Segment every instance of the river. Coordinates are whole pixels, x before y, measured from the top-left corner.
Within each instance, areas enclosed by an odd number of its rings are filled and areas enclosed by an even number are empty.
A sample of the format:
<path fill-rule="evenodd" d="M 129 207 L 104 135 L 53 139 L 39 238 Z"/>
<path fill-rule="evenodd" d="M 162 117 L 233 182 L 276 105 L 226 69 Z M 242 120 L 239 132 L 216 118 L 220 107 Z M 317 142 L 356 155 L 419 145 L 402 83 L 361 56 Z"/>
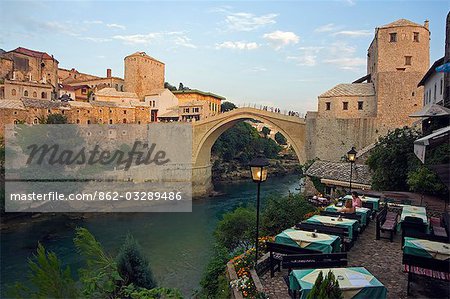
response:
<path fill-rule="evenodd" d="M 140 244 L 149 260 L 154 274 L 160 286 L 180 288 L 186 297 L 190 297 L 193 291 L 199 288 L 199 281 L 210 256 L 213 242 L 213 231 L 218 221 L 223 214 L 234 209 L 240 205 L 255 205 L 256 185 L 250 181 L 234 183 L 219 183 L 214 188 L 225 195 L 193 201 L 193 213 L 139 213 L 127 214 L 121 213 L 109 214 L 77 221 L 69 221 L 63 217 L 57 217 L 30 225 L 21 226 L 12 232 L 1 233 L 1 289 L 3 298 L 6 286 L 16 281 L 26 281 L 27 265 L 27 259 L 33 255 L 39 239 L 47 250 L 55 252 L 65 265 L 69 265 L 74 273 L 81 264 L 79 257 L 75 252 L 73 241 L 74 232 L 73 225 L 85 226 L 99 240 L 106 251 L 115 256 L 127 233 L 131 233 Z M 262 184 L 262 205 L 270 193 L 276 196 L 286 195 L 288 191 L 295 192 L 298 185 L 298 175 L 293 175 L 281 177 L 275 177 Z"/>

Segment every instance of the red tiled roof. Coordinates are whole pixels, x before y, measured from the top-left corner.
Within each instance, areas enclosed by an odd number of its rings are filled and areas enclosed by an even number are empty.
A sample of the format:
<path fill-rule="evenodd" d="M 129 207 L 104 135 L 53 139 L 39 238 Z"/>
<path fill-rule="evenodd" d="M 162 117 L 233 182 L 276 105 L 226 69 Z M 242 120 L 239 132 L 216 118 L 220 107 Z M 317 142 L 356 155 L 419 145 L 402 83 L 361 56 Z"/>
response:
<path fill-rule="evenodd" d="M 44 52 L 41 52 L 28 49 L 21 47 L 19 47 L 14 50 L 13 50 L 9 52 L 14 52 L 23 54 L 29 56 L 43 59 L 56 60 L 51 56 L 48 54 Z"/>

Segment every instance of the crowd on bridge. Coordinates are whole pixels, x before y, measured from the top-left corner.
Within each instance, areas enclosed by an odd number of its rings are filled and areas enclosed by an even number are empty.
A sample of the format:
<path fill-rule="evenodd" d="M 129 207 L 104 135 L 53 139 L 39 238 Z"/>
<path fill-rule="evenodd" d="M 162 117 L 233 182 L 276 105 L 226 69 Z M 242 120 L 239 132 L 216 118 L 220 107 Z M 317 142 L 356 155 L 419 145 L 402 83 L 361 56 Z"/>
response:
<path fill-rule="evenodd" d="M 281 109 L 276 107 L 263 105 L 251 104 L 242 104 L 244 105 L 239 105 L 239 107 L 248 107 L 258 109 L 265 111 L 269 111 L 270 112 L 283 114 L 285 115 L 298 117 L 303 118 L 304 116 L 305 115 L 296 111 L 288 110 L 290 111 L 285 110 L 281 110 Z"/>

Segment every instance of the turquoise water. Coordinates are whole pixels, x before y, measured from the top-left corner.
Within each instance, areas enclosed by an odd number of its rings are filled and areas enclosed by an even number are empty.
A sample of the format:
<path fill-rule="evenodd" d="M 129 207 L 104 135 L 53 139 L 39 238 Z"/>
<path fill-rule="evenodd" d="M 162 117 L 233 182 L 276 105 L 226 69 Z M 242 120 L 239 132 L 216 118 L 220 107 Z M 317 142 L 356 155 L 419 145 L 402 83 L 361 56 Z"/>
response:
<path fill-rule="evenodd" d="M 240 182 L 238 183 L 217 184 L 215 190 L 226 193 L 221 196 L 193 201 L 193 213 L 122 213 L 102 215 L 82 220 L 69 220 L 63 217 L 57 217 L 31 225 L 23 226 L 10 233 L 1 233 L 1 288 L 3 293 L 7 284 L 12 284 L 15 280 L 24 281 L 28 270 L 27 263 L 27 258 L 31 257 L 39 241 L 49 250 L 53 251 L 65 264 L 69 265 L 74 273 L 81 264 L 73 244 L 74 226 L 83 226 L 90 230 L 110 254 L 114 256 L 117 252 L 124 239 L 125 235 L 129 232 L 138 240 L 150 262 L 153 272 L 160 286 L 180 288 L 187 297 L 195 290 L 199 288 L 199 281 L 210 256 L 213 242 L 212 234 L 217 222 L 223 214 L 234 209 L 240 205 L 255 205 L 256 185 L 251 182 Z M 293 175 L 279 178 L 272 178 L 262 185 L 262 203 L 267 195 L 272 193 L 279 196 L 287 194 L 289 189 L 293 193 L 298 185 L 297 176 Z"/>

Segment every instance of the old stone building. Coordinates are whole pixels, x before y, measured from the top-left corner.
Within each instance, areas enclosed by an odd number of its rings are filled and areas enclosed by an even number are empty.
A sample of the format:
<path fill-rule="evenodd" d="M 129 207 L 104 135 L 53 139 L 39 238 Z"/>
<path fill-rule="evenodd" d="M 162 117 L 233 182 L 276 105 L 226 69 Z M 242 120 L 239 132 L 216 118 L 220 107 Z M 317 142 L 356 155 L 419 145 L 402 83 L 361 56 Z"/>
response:
<path fill-rule="evenodd" d="M 38 99 L 47 99 L 45 100 L 55 99 L 58 95 L 58 61 L 45 52 L 40 52 L 20 47 L 13 50 L 0 54 L 0 99 L 19 99 L 22 97 L 28 97 Z"/>
<path fill-rule="evenodd" d="M 208 116 L 213 115 L 219 114 L 221 111 L 221 100 L 227 100 L 223 97 L 209 92 L 204 92 L 199 90 L 193 89 L 185 89 L 187 90 L 182 90 L 172 91 L 178 99 L 180 104 L 188 102 L 199 101 L 203 101 L 207 103 L 209 112 Z"/>
<path fill-rule="evenodd" d="M 306 149 L 307 157 L 311 159 L 317 157 L 323 160 L 338 161 L 354 145 L 359 151 L 376 142 L 379 136 L 385 135 L 388 131 L 400 127 L 413 125 L 414 120 L 408 117 L 422 106 L 423 96 L 423 87 L 417 85 L 429 68 L 429 44 L 430 34 L 427 20 L 422 26 L 405 19 L 401 19 L 375 29 L 375 36 L 368 49 L 367 60 L 367 75 L 350 84 L 340 84 L 318 96 L 318 112 L 308 112 L 306 117 L 307 127 L 307 142 Z"/>
<path fill-rule="evenodd" d="M 124 73 L 125 91 L 129 92 L 133 92 L 138 95 L 139 99 L 143 100 L 145 96 L 151 94 L 155 89 L 164 89 L 165 75 L 165 64 L 148 55 L 144 52 L 136 52 L 124 58 Z"/>
<path fill-rule="evenodd" d="M 117 91 L 124 91 L 124 80 L 121 78 L 112 76 L 112 70 L 107 68 L 106 73 L 106 77 L 100 77 L 88 74 L 78 72 L 77 70 L 73 68 L 70 70 L 59 68 L 58 70 L 58 74 L 60 82 L 67 85 L 76 86 L 82 86 L 87 85 L 90 89 L 95 90 L 99 90 L 103 88 L 113 88 Z"/>

